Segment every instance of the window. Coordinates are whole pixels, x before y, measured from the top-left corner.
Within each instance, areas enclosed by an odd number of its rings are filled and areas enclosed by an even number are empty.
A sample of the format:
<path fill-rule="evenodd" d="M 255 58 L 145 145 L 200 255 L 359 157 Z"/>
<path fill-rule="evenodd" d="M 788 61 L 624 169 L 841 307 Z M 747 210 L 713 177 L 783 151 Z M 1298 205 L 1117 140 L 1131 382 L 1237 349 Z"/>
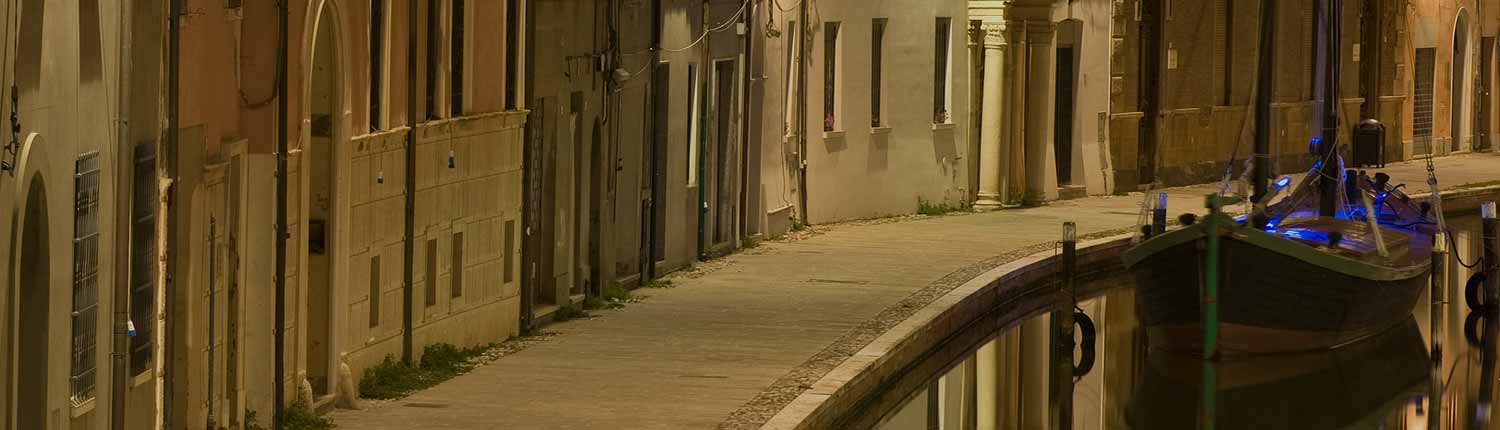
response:
<path fill-rule="evenodd" d="M 156 317 L 154 310 L 157 272 L 156 243 L 157 178 L 155 144 L 145 144 L 134 147 L 134 160 L 130 238 L 130 319 L 136 330 L 136 335 L 130 338 L 130 375 L 139 375 L 149 370 L 154 348 L 153 342 Z"/>
<path fill-rule="evenodd" d="M 800 67 L 794 67 L 801 64 L 802 32 L 796 20 L 788 21 L 785 43 L 786 50 L 785 57 L 785 82 L 786 88 L 784 102 L 784 136 L 790 136 L 793 130 L 792 125 L 801 120 L 797 118 L 798 100 L 800 96 L 797 92 L 798 87 L 797 83 L 800 72 Z"/>
<path fill-rule="evenodd" d="M 464 235 L 461 231 L 453 234 L 451 246 L 452 259 L 450 272 L 451 286 L 451 297 L 457 298 L 463 296 L 464 250 Z"/>
<path fill-rule="evenodd" d="M 71 401 L 75 406 L 95 398 L 95 361 L 98 299 L 97 294 L 99 258 L 99 237 L 98 206 L 100 194 L 100 162 L 97 153 L 88 153 L 77 159 L 75 167 L 75 216 L 73 250 L 72 326 L 71 365 Z"/>
<path fill-rule="evenodd" d="M 873 19 L 872 25 L 871 82 L 871 127 L 880 127 L 884 125 L 882 113 L 883 101 L 883 50 L 885 31 L 888 20 L 884 18 Z"/>
<path fill-rule="evenodd" d="M 506 5 L 504 22 L 505 30 L 505 105 L 507 110 L 519 110 L 519 85 L 518 60 L 520 52 L 519 39 L 520 22 L 518 11 L 518 0 L 508 0 Z"/>
<path fill-rule="evenodd" d="M 369 111 L 368 123 L 371 131 L 380 130 L 382 126 L 385 40 L 385 25 L 384 21 L 386 0 L 370 0 L 370 23 L 369 34 L 370 56 Z"/>
<path fill-rule="evenodd" d="M 463 115 L 464 65 L 465 33 L 464 35 L 465 5 L 464 0 L 452 0 L 451 21 L 450 59 L 451 77 L 450 86 L 451 102 L 450 115 L 455 117 Z"/>
<path fill-rule="evenodd" d="M 700 104 L 697 90 L 698 82 L 698 73 L 696 64 L 688 64 L 687 81 L 689 124 L 690 131 L 688 144 L 689 148 L 687 186 L 695 186 L 698 182 L 698 175 L 700 128 L 700 123 L 698 119 L 700 115 Z"/>
<path fill-rule="evenodd" d="M 428 239 L 426 248 L 427 266 L 425 289 L 425 306 L 432 306 L 436 304 L 438 276 L 438 244 L 436 239 Z"/>
<path fill-rule="evenodd" d="M 945 124 L 950 122 L 950 73 L 951 18 L 939 17 L 936 21 L 935 54 L 934 116 L 933 121 L 938 124 Z"/>
<path fill-rule="evenodd" d="M 511 283 L 514 279 L 514 254 L 516 228 L 514 220 L 507 220 L 505 224 L 504 240 L 503 242 L 504 248 L 503 252 L 504 254 L 503 283 Z"/>
<path fill-rule="evenodd" d="M 431 119 L 439 118 L 437 96 L 439 90 L 438 79 L 440 71 L 440 30 L 439 1 L 435 0 L 429 0 L 428 4 L 426 37 L 427 41 L 426 52 L 426 63 L 427 69 L 425 86 L 426 92 L 425 104 L 426 112 L 426 118 Z"/>
<path fill-rule="evenodd" d="M 369 295 L 369 327 L 378 327 L 380 318 L 381 294 L 382 296 L 380 265 L 380 255 L 371 256 Z"/>
<path fill-rule="evenodd" d="M 824 64 L 825 77 L 824 84 L 824 131 L 834 131 L 838 129 L 838 110 L 839 106 L 837 94 L 840 86 L 838 71 L 838 65 L 840 54 L 840 43 L 839 36 L 840 22 L 829 22 L 825 24 Z"/>
<path fill-rule="evenodd" d="M 1435 62 L 1435 48 L 1417 48 L 1415 54 L 1415 68 L 1414 89 L 1413 136 L 1415 154 L 1431 154 L 1434 118 L 1434 92 Z"/>

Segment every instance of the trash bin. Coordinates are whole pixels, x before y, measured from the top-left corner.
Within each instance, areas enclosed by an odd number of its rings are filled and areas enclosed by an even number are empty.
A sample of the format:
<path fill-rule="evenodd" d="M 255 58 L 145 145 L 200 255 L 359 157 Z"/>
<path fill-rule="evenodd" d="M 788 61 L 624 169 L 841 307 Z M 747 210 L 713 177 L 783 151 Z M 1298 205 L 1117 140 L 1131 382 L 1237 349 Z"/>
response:
<path fill-rule="evenodd" d="M 1376 119 L 1365 119 L 1358 124 L 1354 132 L 1353 163 L 1355 167 L 1385 167 L 1384 141 L 1385 129 L 1384 125 Z"/>

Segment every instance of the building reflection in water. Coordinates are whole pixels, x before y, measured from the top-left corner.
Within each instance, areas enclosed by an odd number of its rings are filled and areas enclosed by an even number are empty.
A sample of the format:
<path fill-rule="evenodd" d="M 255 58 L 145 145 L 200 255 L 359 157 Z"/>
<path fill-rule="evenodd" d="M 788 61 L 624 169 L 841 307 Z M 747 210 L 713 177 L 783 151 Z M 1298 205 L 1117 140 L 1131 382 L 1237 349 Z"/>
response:
<path fill-rule="evenodd" d="M 1500 318 L 1473 311 L 1464 303 L 1464 284 L 1476 270 L 1454 260 L 1448 265 L 1449 290 L 1435 303 L 1426 291 L 1410 319 L 1385 333 L 1330 351 L 1206 362 L 1193 357 L 1150 351 L 1136 318 L 1133 284 L 1128 278 L 1107 280 L 1119 286 L 1078 303 L 1098 327 L 1094 350 L 1099 352 L 1091 371 L 1073 379 L 1072 429 L 1500 429 L 1489 410 L 1495 391 L 1496 338 L 1500 336 Z M 899 407 L 882 413 L 877 430 L 1058 429 L 1058 403 L 1049 398 L 1049 369 L 1055 368 L 1047 351 L 1051 315 L 1042 314 L 1012 325 L 920 388 Z M 1475 219 L 1452 220 L 1456 253 L 1463 262 L 1472 266 L 1479 254 Z M 1213 381 L 1214 390 L 1205 390 L 1204 380 Z"/>

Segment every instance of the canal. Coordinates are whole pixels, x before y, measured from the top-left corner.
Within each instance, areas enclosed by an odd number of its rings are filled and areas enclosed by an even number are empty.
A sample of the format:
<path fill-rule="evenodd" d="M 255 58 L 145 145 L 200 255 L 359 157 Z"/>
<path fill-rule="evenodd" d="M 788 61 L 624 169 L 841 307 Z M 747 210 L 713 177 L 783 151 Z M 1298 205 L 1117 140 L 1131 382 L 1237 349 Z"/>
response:
<path fill-rule="evenodd" d="M 966 345 L 951 345 L 965 350 L 957 360 L 907 367 L 943 370 L 901 376 L 912 380 L 884 384 L 890 387 L 906 387 L 902 393 L 882 392 L 878 397 L 898 396 L 906 400 L 863 412 L 866 416 L 853 420 L 883 430 L 1058 429 L 1071 418 L 1071 429 L 1497 429 L 1488 406 L 1494 394 L 1494 348 L 1479 347 L 1487 320 L 1466 305 L 1464 287 L 1480 257 L 1477 217 L 1449 220 L 1455 243 L 1445 290 L 1434 302 L 1431 288 L 1424 293 L 1407 321 L 1389 330 L 1352 344 L 1321 352 L 1206 361 L 1195 357 L 1152 350 L 1135 312 L 1135 284 L 1127 275 L 1112 272 L 1091 280 L 1077 306 L 1095 326 L 1093 339 L 1084 339 L 1084 330 L 1075 330 L 1075 340 L 1086 345 L 1074 348 L 1073 364 L 1059 367 L 1049 350 L 1052 314 L 1049 309 L 996 325 L 1005 328 Z M 1073 375 L 1054 377 L 1071 369 Z"/>

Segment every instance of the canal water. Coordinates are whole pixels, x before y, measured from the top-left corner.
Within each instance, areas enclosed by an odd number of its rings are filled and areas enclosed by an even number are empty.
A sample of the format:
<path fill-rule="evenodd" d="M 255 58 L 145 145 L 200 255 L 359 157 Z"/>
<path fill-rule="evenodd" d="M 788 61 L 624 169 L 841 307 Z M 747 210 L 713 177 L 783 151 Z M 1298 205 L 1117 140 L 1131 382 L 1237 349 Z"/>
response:
<path fill-rule="evenodd" d="M 1080 298 L 1078 306 L 1096 325 L 1091 368 L 1077 376 L 1053 378 L 1058 362 L 1049 358 L 1050 314 L 1031 315 L 1011 324 L 935 377 L 921 376 L 916 384 L 893 384 L 917 387 L 901 405 L 873 413 L 881 430 L 1059 429 L 1068 416 L 1074 429 L 1500 429 L 1488 406 L 1495 395 L 1495 349 L 1479 347 L 1487 320 L 1466 305 L 1463 287 L 1475 270 L 1458 263 L 1473 265 L 1480 255 L 1477 218 L 1450 219 L 1458 256 L 1449 263 L 1449 285 L 1435 304 L 1430 290 L 1423 294 L 1408 321 L 1379 335 L 1330 351 L 1207 362 L 1196 357 L 1151 350 L 1135 314 L 1134 283 L 1123 274 L 1112 274 L 1105 282 L 1112 286 L 1091 297 Z M 1087 365 L 1084 348 L 1075 348 L 1074 364 Z M 1060 381 L 1071 381 L 1071 397 Z"/>

